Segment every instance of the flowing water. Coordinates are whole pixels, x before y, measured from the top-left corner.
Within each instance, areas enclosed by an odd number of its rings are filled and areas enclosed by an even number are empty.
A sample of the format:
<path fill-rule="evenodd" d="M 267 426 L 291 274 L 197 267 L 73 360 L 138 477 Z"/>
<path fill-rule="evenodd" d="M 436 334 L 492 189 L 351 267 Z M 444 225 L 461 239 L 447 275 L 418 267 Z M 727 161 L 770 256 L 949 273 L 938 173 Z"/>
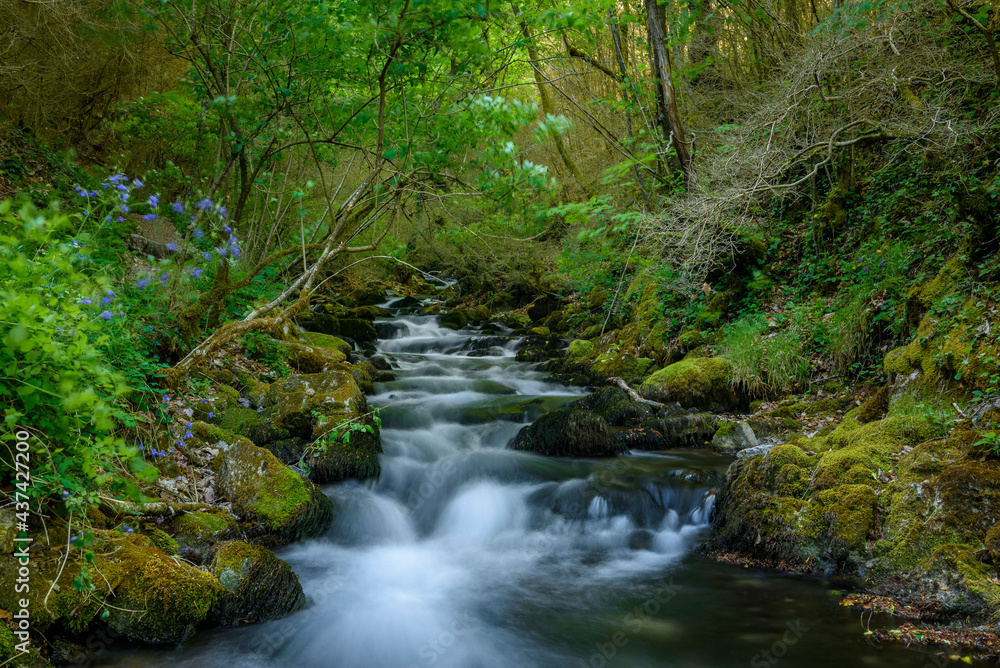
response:
<path fill-rule="evenodd" d="M 297 572 L 310 602 L 305 609 L 289 618 L 257 626 L 204 632 L 178 650 L 162 651 L 115 647 L 102 658 L 108 666 L 247 666 L 363 668 L 609 666 L 637 667 L 682 666 L 940 666 L 922 652 L 866 644 L 858 614 L 837 607 L 838 596 L 829 583 L 713 563 L 692 550 L 707 534 L 715 487 L 730 460 L 703 450 L 637 454 L 610 460 L 562 460 L 507 450 L 506 445 L 525 424 L 584 395 L 584 390 L 546 382 L 541 374 L 513 358 L 516 341 L 439 328 L 436 317 L 404 315 L 379 324 L 379 351 L 392 359 L 397 380 L 377 385 L 371 404 L 382 408 L 382 477 L 372 484 L 344 483 L 326 489 L 338 509 L 328 536 L 293 545 L 279 553 Z"/>

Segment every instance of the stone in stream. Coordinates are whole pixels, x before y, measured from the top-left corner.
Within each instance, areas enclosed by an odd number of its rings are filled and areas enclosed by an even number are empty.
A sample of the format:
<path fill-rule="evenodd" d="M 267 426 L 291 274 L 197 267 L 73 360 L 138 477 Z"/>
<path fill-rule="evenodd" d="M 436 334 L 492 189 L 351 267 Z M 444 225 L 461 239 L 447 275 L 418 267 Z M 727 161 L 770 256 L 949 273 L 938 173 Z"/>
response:
<path fill-rule="evenodd" d="M 262 542 L 277 546 L 320 534 L 326 529 L 332 520 L 333 510 L 330 500 L 310 481 L 302 478 L 268 451 L 254 445 L 246 438 L 239 438 L 223 452 L 223 461 L 219 477 L 219 490 L 225 498 L 232 502 L 233 511 L 245 521 L 256 523 Z"/>
<path fill-rule="evenodd" d="M 286 616 L 304 607 L 305 597 L 299 580 L 288 564 L 276 556 L 271 550 L 243 542 L 228 542 L 220 547 L 216 553 L 211 566 L 212 572 L 218 579 L 225 591 L 212 609 L 211 616 L 216 623 L 226 626 L 235 626 L 258 623 Z"/>
<path fill-rule="evenodd" d="M 509 447 L 515 450 L 528 451 L 550 456 L 569 457 L 606 457 L 615 456 L 627 451 L 626 447 L 615 439 L 608 425 L 602 418 L 581 410 L 567 408 L 543 415 L 530 425 L 521 429 Z"/>
<path fill-rule="evenodd" d="M 713 414 L 692 412 L 673 404 L 656 405 L 633 400 L 619 387 L 603 387 L 586 397 L 573 403 L 571 407 L 588 410 L 605 419 L 612 427 L 628 427 L 616 433 L 616 437 L 628 450 L 661 450 L 684 447 L 700 447 L 706 445 L 715 433 L 717 420 Z"/>
<path fill-rule="evenodd" d="M 759 442 L 753 430 L 745 420 L 733 422 L 723 420 L 711 441 L 712 450 L 724 454 L 731 454 L 758 446 Z"/>

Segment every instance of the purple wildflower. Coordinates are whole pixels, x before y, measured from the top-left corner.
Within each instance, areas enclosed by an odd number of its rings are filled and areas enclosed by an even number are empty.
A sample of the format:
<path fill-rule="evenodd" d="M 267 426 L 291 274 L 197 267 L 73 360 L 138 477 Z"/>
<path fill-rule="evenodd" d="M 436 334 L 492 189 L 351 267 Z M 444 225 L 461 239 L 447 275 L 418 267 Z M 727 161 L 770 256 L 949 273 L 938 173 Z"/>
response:
<path fill-rule="evenodd" d="M 85 297 L 78 300 L 78 303 L 83 304 L 91 304 L 92 300 L 86 297 Z"/>
<path fill-rule="evenodd" d="M 111 319 L 114 316 L 111 312 L 106 310 L 100 314 L 100 318 L 107 320 Z"/>
<path fill-rule="evenodd" d="M 150 207 L 155 209 L 159 203 L 159 199 L 157 195 L 150 195 L 147 201 Z"/>
<path fill-rule="evenodd" d="M 137 288 L 141 290 L 148 286 L 150 280 L 146 277 L 141 277 L 143 278 L 140 278 L 136 285 Z"/>
<path fill-rule="evenodd" d="M 166 243 L 166 248 L 170 251 L 176 251 L 176 244 L 172 242 L 171 242 L 167 244 Z"/>
<path fill-rule="evenodd" d="M 206 261 L 212 260 L 211 259 L 211 255 L 209 251 L 203 251 L 203 256 Z"/>
<path fill-rule="evenodd" d="M 172 210 L 177 214 L 183 214 L 185 210 L 184 204 L 179 201 L 172 202 Z"/>
<path fill-rule="evenodd" d="M 203 200 L 199 201 L 196 205 L 198 209 L 205 210 L 212 208 L 213 204 L 210 198 L 204 198 Z"/>
<path fill-rule="evenodd" d="M 133 186 L 136 188 L 140 188 L 144 187 L 144 184 L 138 179 L 134 179 L 133 182 Z"/>
<path fill-rule="evenodd" d="M 149 214 L 145 214 L 141 217 L 145 220 L 148 221 L 156 220 L 158 216 L 154 213 L 150 213 Z"/>
<path fill-rule="evenodd" d="M 203 270 L 200 268 L 195 267 L 197 268 L 192 269 L 192 276 L 195 278 L 199 278 L 203 275 Z"/>
<path fill-rule="evenodd" d="M 195 239 L 199 239 L 204 237 L 204 233 L 200 228 L 196 228 L 193 234 L 193 235 Z"/>

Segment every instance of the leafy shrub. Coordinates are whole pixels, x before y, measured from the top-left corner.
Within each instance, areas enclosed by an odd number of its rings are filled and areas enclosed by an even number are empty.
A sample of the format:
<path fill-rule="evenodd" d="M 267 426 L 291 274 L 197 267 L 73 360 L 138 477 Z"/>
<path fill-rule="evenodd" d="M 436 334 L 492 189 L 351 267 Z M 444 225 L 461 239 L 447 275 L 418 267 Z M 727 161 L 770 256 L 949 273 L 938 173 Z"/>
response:
<path fill-rule="evenodd" d="M 68 509 L 96 504 L 101 489 L 135 498 L 140 497 L 132 476 L 152 478 L 156 472 L 143 461 L 137 450 L 115 435 L 116 419 L 124 414 L 114 403 L 128 391 L 121 376 L 108 369 L 98 348 L 108 342 L 107 322 L 117 317 L 112 311 L 116 297 L 105 282 L 93 279 L 83 271 L 88 262 L 85 233 L 73 237 L 70 217 L 53 210 L 42 212 L 27 203 L 14 216 L 10 201 L 0 202 L 0 302 L 0 412 L 4 425 L 0 458 L 6 462 L 0 474 L 0 484 L 7 485 L 13 480 L 12 455 L 16 432 L 23 429 L 30 433 L 31 494 L 45 503 L 64 502 Z"/>
<path fill-rule="evenodd" d="M 290 372 L 285 350 L 279 342 L 258 331 L 251 331 L 244 334 L 242 338 L 242 346 L 249 356 L 273 368 L 280 377 L 287 376 Z"/>

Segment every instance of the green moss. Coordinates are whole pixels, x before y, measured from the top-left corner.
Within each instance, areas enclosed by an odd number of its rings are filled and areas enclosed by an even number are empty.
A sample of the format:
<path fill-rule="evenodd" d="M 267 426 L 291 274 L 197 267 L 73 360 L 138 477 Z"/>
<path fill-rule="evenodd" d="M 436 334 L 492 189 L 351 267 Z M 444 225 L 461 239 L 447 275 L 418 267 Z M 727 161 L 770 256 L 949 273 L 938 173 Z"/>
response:
<path fill-rule="evenodd" d="M 176 541 L 164 531 L 152 525 L 148 525 L 143 529 L 143 533 L 150 538 L 156 547 L 168 555 L 174 555 L 178 554 L 178 545 Z"/>
<path fill-rule="evenodd" d="M 220 395 L 230 399 L 234 402 L 238 401 L 240 395 L 238 391 L 234 388 L 227 385 L 221 385 L 216 389 Z"/>
<path fill-rule="evenodd" d="M 209 444 L 214 444 L 222 441 L 231 444 L 237 440 L 238 435 L 222 427 L 202 422 L 194 422 L 191 428 L 193 435 L 197 438 Z"/>
<path fill-rule="evenodd" d="M 875 522 L 877 506 L 877 496 L 875 490 L 864 484 L 846 484 L 821 491 L 814 495 L 810 511 L 811 522 L 825 533 L 831 547 L 838 549 L 856 550 L 864 546 Z"/>
<path fill-rule="evenodd" d="M 460 330 L 466 327 L 468 323 L 467 317 L 463 311 L 459 310 L 454 310 L 441 317 L 440 322 L 441 326 L 455 330 Z"/>
<path fill-rule="evenodd" d="M 262 524 L 281 543 L 312 535 L 326 527 L 332 517 L 332 503 L 313 484 L 279 461 L 268 451 L 248 443 L 227 450 L 220 480 L 221 491 L 233 504 L 234 511 L 245 519 Z"/>
<path fill-rule="evenodd" d="M 678 338 L 678 345 L 680 346 L 681 350 L 686 352 L 700 346 L 704 341 L 704 335 L 699 330 L 689 330 L 680 334 Z"/>
<path fill-rule="evenodd" d="M 796 402 L 791 404 L 780 406 L 767 414 L 771 417 L 780 418 L 795 418 L 806 412 L 809 406 L 809 402 Z"/>
<path fill-rule="evenodd" d="M 566 352 L 566 357 L 575 359 L 584 357 L 592 349 L 593 345 L 592 341 L 578 339 L 571 342 Z"/>
<path fill-rule="evenodd" d="M 298 579 L 289 566 L 268 549 L 242 542 L 230 542 L 220 547 L 213 560 L 211 568 L 226 592 L 213 612 L 216 620 L 223 625 L 240 625 L 261 622 L 282 617 L 301 608 L 306 601 Z"/>
<path fill-rule="evenodd" d="M 141 546 L 129 538 L 117 542 L 116 549 L 107 559 L 101 572 L 114 583 L 116 606 L 109 609 L 108 625 L 132 639 L 150 643 L 177 643 L 189 637 L 206 618 L 213 605 L 218 601 L 224 591 L 215 576 L 171 558 L 156 548 Z"/>
<path fill-rule="evenodd" d="M 301 340 L 308 345 L 341 351 L 345 357 L 350 356 L 352 349 L 351 345 L 346 342 L 342 339 L 329 335 L 316 332 L 301 332 L 299 335 Z"/>
<path fill-rule="evenodd" d="M 235 539 L 239 534 L 239 528 L 234 518 L 227 514 L 220 512 L 209 512 L 198 511 L 183 514 L 174 520 L 169 529 L 174 536 L 178 547 L 178 552 L 184 557 L 200 563 L 208 558 L 212 546 L 220 542 Z"/>
<path fill-rule="evenodd" d="M 596 377 L 603 378 L 619 377 L 631 382 L 639 380 L 653 364 L 653 360 L 646 358 L 640 358 L 628 353 L 609 353 L 598 356 L 591 367 L 591 374 Z"/>
<path fill-rule="evenodd" d="M 551 332 L 549 328 L 544 326 L 530 328 L 529 333 L 538 336 L 547 337 L 551 335 Z"/>
<path fill-rule="evenodd" d="M 12 631 L 4 624 L 0 624 L 0 660 L 5 660 L 14 656 L 15 639 Z"/>
<path fill-rule="evenodd" d="M 665 403 L 677 400 L 684 407 L 697 408 L 720 412 L 734 409 L 742 403 L 730 384 L 731 365 L 723 358 L 694 358 L 680 361 L 654 373 L 641 385 L 640 394 L 645 398 Z"/>

